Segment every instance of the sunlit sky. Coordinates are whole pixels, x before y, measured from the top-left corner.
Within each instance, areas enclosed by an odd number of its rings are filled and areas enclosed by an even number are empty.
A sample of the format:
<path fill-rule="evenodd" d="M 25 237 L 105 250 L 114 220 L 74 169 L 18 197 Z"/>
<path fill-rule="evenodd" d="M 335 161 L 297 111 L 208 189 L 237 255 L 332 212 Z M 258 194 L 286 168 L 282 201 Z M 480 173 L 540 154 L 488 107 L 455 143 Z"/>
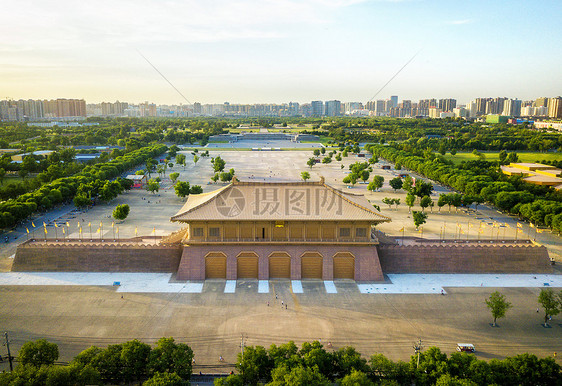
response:
<path fill-rule="evenodd" d="M 561 95 L 562 88 L 562 1 L 476 0 L 455 1 L 403 0 L 278 0 L 111 0 L 72 1 L 66 0 L 0 0 L 0 99 L 84 98 L 89 103 L 120 100 L 134 103 L 146 100 L 161 104 L 188 103 L 142 58 L 141 53 L 180 90 L 190 102 L 213 103 L 275 103 L 333 99 L 366 102 L 419 50 L 418 55 L 375 99 L 384 99 L 397 94 L 400 99 L 455 98 L 462 104 L 477 97 L 500 96 L 524 99 Z"/>

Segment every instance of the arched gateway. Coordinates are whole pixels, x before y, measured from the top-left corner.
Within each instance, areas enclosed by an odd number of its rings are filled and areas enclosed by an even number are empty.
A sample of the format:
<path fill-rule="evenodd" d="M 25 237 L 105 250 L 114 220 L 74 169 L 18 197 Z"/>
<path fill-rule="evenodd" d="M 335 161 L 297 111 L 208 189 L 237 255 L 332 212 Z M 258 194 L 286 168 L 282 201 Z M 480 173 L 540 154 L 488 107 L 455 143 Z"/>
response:
<path fill-rule="evenodd" d="M 271 278 L 304 279 L 325 279 L 349 278 L 357 280 L 384 280 L 376 248 L 378 241 L 372 232 L 373 226 L 391 219 L 374 211 L 372 206 L 363 195 L 342 191 L 325 184 L 324 179 L 314 182 L 270 182 L 240 181 L 234 178 L 231 184 L 211 192 L 190 196 L 182 208 L 170 220 L 187 224 L 181 241 L 184 247 L 176 278 L 183 280 L 201 280 L 207 278 L 251 278 L 263 280 Z M 358 264 L 365 269 L 355 271 Z"/>

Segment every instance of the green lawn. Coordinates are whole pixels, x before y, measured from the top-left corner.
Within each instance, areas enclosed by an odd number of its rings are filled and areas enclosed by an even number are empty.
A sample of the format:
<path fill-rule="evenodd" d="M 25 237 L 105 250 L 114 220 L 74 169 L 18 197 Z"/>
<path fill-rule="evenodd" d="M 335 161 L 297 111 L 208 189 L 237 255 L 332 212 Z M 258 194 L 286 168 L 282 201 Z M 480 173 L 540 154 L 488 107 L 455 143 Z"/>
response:
<path fill-rule="evenodd" d="M 517 152 L 520 162 L 539 162 L 543 160 L 551 161 L 555 160 L 559 161 L 562 160 L 562 153 L 556 152 L 550 152 L 546 153 L 538 152 Z M 477 160 L 480 158 L 469 152 L 460 152 L 453 156 L 448 152 L 444 157 L 448 160 L 452 160 L 456 164 L 463 162 L 461 161 Z M 499 152 L 484 152 L 485 160 L 492 161 L 497 161 L 499 158 Z"/>

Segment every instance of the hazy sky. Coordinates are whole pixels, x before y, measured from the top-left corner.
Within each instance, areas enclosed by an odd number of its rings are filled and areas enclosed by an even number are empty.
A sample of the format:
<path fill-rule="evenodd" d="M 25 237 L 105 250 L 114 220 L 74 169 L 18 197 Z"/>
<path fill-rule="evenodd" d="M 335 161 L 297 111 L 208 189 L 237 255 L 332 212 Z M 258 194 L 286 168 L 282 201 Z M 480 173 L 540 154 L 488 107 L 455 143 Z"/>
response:
<path fill-rule="evenodd" d="M 476 0 L 448 1 L 412 0 L 278 0 L 111 0 L 70 1 L 66 0 L 0 0 L 0 98 L 85 98 L 87 102 L 113 101 L 171 103 L 187 103 L 136 51 L 142 52 L 191 102 L 214 103 L 274 103 L 333 99 L 367 102 L 417 51 L 422 51 L 376 98 L 383 99 L 395 94 L 401 99 L 440 98 L 453 97 L 463 103 L 480 96 L 501 96 L 531 99 L 541 96 L 556 96 L 562 94 L 562 1 Z"/>

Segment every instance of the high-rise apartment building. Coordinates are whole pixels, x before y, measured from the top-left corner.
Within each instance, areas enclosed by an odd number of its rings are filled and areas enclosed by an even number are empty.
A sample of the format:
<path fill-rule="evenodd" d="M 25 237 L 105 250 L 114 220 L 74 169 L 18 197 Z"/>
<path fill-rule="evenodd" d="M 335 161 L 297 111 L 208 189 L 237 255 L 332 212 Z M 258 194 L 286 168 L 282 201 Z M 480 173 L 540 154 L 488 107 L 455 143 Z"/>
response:
<path fill-rule="evenodd" d="M 486 114 L 487 98 L 476 98 L 475 103 L 476 101 L 476 116 L 480 116 Z"/>
<path fill-rule="evenodd" d="M 504 107 L 502 113 L 500 114 L 508 116 L 517 117 L 521 115 L 521 102 L 523 101 L 516 99 L 506 99 L 504 103 Z"/>
<path fill-rule="evenodd" d="M 386 111 L 385 101 L 383 100 L 377 100 L 376 102 L 375 113 L 377 116 L 381 116 L 386 114 L 387 110 Z"/>
<path fill-rule="evenodd" d="M 311 102 L 312 116 L 317 116 L 319 117 L 324 115 L 324 103 L 321 101 L 313 101 Z"/>
<path fill-rule="evenodd" d="M 346 102 L 345 105 L 344 109 L 345 113 L 349 113 L 355 110 L 360 110 L 363 108 L 363 104 L 360 102 Z"/>
<path fill-rule="evenodd" d="M 438 108 L 445 112 L 452 112 L 453 110 L 456 106 L 456 99 L 439 99 Z"/>
<path fill-rule="evenodd" d="M 411 100 L 403 100 L 402 103 L 399 104 L 400 110 L 399 116 L 402 117 L 407 117 L 411 116 L 412 104 Z"/>
<path fill-rule="evenodd" d="M 291 102 L 289 103 L 288 112 L 290 116 L 298 116 L 300 113 L 300 107 L 299 103 L 295 102 Z"/>
<path fill-rule="evenodd" d="M 390 99 L 391 103 L 391 107 L 397 107 L 398 105 L 398 96 L 391 96 Z"/>
<path fill-rule="evenodd" d="M 507 98 L 503 97 L 499 97 L 495 98 L 488 98 L 486 106 L 486 113 L 487 115 L 494 114 L 492 115 L 498 114 L 502 114 L 502 113 L 504 109 L 504 105 Z"/>
<path fill-rule="evenodd" d="M 540 97 L 535 100 L 535 107 L 546 107 L 548 106 L 548 102 L 549 98 L 545 97 Z"/>
<path fill-rule="evenodd" d="M 328 116 L 337 116 L 341 115 L 341 102 L 338 100 L 330 100 L 332 101 L 327 101 L 325 104 L 325 115 Z"/>
<path fill-rule="evenodd" d="M 562 118 L 562 97 L 558 96 L 558 97 L 548 99 L 548 117 L 553 118 Z"/>

